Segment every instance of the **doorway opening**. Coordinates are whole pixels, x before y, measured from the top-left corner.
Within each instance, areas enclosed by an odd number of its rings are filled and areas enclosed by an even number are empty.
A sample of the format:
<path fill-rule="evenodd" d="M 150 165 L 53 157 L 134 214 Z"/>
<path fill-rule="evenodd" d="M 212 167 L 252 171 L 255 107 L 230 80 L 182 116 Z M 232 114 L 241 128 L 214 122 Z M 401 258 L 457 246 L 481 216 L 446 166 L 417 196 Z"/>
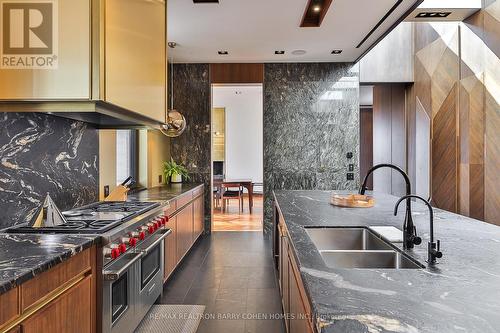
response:
<path fill-rule="evenodd" d="M 212 84 L 212 115 L 211 119 L 212 139 L 212 205 L 212 231 L 263 231 L 263 89 L 262 84 L 246 84 L 230 85 Z"/>

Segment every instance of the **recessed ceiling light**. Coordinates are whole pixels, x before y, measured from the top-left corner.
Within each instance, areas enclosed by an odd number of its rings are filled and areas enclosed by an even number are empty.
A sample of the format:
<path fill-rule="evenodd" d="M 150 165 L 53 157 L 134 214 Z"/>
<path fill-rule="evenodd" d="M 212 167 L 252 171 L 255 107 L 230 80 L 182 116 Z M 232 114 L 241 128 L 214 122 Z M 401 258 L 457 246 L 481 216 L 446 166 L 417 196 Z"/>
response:
<path fill-rule="evenodd" d="M 306 51 L 304 50 L 295 50 L 291 52 L 292 54 L 297 56 L 306 54 Z"/>
<path fill-rule="evenodd" d="M 341 54 L 342 52 L 342 50 L 338 49 L 334 50 L 332 50 L 331 54 Z"/>
<path fill-rule="evenodd" d="M 313 7 L 313 11 L 316 12 L 320 12 L 321 8 L 319 5 L 317 5 Z"/>
<path fill-rule="evenodd" d="M 277 55 L 284 55 L 285 53 L 285 51 L 283 50 L 276 50 L 275 53 Z"/>
<path fill-rule="evenodd" d="M 229 54 L 228 51 L 218 51 L 218 54 L 221 55 L 228 55 Z"/>
<path fill-rule="evenodd" d="M 444 18 L 448 17 L 451 13 L 452 12 L 421 12 L 417 14 L 416 18 Z"/>

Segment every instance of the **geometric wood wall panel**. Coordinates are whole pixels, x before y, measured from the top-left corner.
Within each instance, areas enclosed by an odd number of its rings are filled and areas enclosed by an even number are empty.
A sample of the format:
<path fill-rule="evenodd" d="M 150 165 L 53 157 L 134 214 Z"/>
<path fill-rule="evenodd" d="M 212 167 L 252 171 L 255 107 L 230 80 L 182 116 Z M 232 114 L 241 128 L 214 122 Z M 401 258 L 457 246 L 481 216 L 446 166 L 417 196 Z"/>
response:
<path fill-rule="evenodd" d="M 500 225 L 500 106 L 493 96 L 486 91 L 485 98 L 485 171 L 485 219 L 486 221 Z"/>
<path fill-rule="evenodd" d="M 455 84 L 442 104 L 441 108 L 436 112 L 432 124 L 432 197 L 436 206 L 446 210 L 453 211 L 457 211 L 457 145 L 456 116 L 457 84 Z"/>

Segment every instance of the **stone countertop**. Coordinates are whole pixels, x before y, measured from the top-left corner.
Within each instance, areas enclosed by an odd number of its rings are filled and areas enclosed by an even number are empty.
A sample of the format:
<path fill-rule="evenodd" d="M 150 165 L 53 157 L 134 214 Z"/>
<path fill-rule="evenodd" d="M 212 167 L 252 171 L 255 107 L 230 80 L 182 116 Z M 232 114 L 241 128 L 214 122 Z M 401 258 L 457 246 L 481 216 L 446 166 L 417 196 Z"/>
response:
<path fill-rule="evenodd" d="M 198 183 L 184 183 L 180 184 L 167 184 L 167 185 L 150 188 L 133 193 L 128 195 L 128 200 L 139 201 L 166 201 L 171 200 L 183 194 L 203 185 L 204 184 Z"/>
<path fill-rule="evenodd" d="M 405 206 L 401 204 L 398 216 L 393 216 L 393 207 L 398 198 L 388 195 L 375 194 L 376 205 L 372 208 L 342 208 L 329 205 L 330 191 L 281 191 L 274 193 L 288 229 L 291 244 L 297 257 L 300 271 L 316 320 L 316 324 L 322 333 L 343 332 L 399 332 L 403 333 L 426 332 L 432 333 L 461 332 L 500 333 L 500 227 L 435 208 L 435 238 L 440 240 L 443 256 L 434 267 L 429 267 L 426 262 L 429 227 L 428 209 L 423 204 L 412 202 L 413 218 L 419 236 L 423 238 L 423 243 L 406 253 L 427 267 L 423 269 L 333 269 L 327 266 L 305 231 L 304 226 L 394 226 L 402 230 Z"/>
<path fill-rule="evenodd" d="M 66 260 L 76 254 L 100 242 L 100 235 L 41 234 L 8 234 L 0 233 L 0 294 L 4 293 L 14 287 L 23 283 L 46 270 Z M 151 188 L 135 193 L 128 195 L 129 200 L 152 201 L 163 201 L 173 199 L 202 185 L 202 184 L 175 184 Z"/>
<path fill-rule="evenodd" d="M 4 293 L 56 265 L 66 260 L 99 242 L 100 236 L 84 235 L 42 234 L 0 234 L 0 294 Z"/>

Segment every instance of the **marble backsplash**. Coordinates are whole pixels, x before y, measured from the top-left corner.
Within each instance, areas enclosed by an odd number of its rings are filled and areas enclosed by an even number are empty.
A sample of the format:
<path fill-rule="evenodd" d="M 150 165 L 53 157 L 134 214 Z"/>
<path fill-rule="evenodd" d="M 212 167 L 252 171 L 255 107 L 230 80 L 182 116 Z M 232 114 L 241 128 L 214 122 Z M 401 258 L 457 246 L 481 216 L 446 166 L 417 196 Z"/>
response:
<path fill-rule="evenodd" d="M 211 230 L 210 216 L 211 202 L 210 204 L 211 194 L 211 138 L 210 127 L 211 121 L 209 68 L 209 64 L 175 64 L 173 69 L 174 107 L 183 114 L 187 122 L 187 126 L 185 131 L 180 137 L 170 139 L 170 150 L 172 158 L 177 162 L 183 163 L 189 171 L 192 182 L 201 183 L 205 183 L 205 230 Z"/>
<path fill-rule="evenodd" d="M 29 219 L 42 202 L 48 192 L 60 209 L 68 209 L 90 203 L 98 200 L 98 131 L 87 124 L 44 114 L 32 113 L 0 113 L 0 229 L 21 223 Z"/>
<path fill-rule="evenodd" d="M 264 213 L 264 228 L 268 232 L 272 225 L 272 190 L 277 189 L 295 190 L 318 189 L 356 189 L 359 183 L 359 75 L 357 67 L 349 63 L 276 63 L 265 64 L 264 95 L 264 189 L 265 198 Z M 348 167 L 350 163 L 354 164 L 354 180 L 347 180 Z M 349 151 L 353 153 L 352 160 L 345 157 Z"/>

